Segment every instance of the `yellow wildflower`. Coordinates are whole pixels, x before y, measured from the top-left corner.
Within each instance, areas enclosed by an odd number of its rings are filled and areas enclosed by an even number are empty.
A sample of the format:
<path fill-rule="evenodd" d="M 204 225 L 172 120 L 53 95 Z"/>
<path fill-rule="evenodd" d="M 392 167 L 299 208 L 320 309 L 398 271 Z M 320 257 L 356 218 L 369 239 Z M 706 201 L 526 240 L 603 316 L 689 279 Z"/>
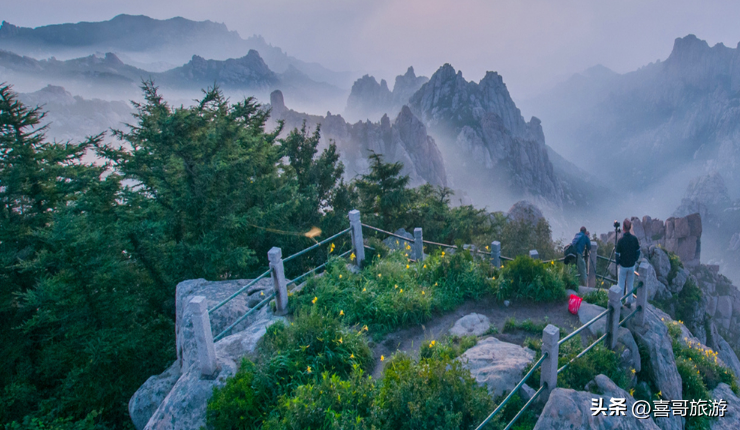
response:
<path fill-rule="evenodd" d="M 397 283 L 395 286 L 394 284 L 394 288 L 397 289 L 398 287 Z"/>
<path fill-rule="evenodd" d="M 410 266 L 407 264 L 406 267 L 406 269 L 409 269 Z"/>
<path fill-rule="evenodd" d="M 308 366 L 307 369 L 307 373 L 312 373 L 312 369 L 311 366 Z"/>
<path fill-rule="evenodd" d="M 398 292 L 403 293 L 403 289 L 399 289 L 401 290 Z"/>
<path fill-rule="evenodd" d="M 378 278 L 381 278 L 382 276 L 383 275 L 379 273 L 378 276 Z"/>
<path fill-rule="evenodd" d="M 350 260 L 352 260 L 353 261 L 356 257 L 353 251 L 350 256 Z"/>
<path fill-rule="evenodd" d="M 344 315 L 343 309 L 342 311 L 341 309 L 339 315 L 342 316 Z"/>
<path fill-rule="evenodd" d="M 341 273 L 339 276 L 339 279 L 341 279 L 343 275 Z"/>
<path fill-rule="evenodd" d="M 368 326 L 366 325 L 364 325 L 363 328 L 364 331 L 368 331 Z"/>
<path fill-rule="evenodd" d="M 633 388 L 631 388 L 629 392 L 631 396 L 634 396 L 635 389 Z"/>
<path fill-rule="evenodd" d="M 366 290 L 366 288 L 362 288 L 364 289 L 361 291 L 365 292 Z"/>
<path fill-rule="evenodd" d="M 335 244 L 333 242 L 330 246 L 329 253 L 332 253 L 333 252 L 335 248 Z"/>
<path fill-rule="evenodd" d="M 443 251 L 442 250 L 441 256 L 444 257 L 445 256 L 445 252 Z"/>
<path fill-rule="evenodd" d="M 380 360 L 380 361 L 384 361 L 384 355 L 381 355 Z"/>
<path fill-rule="evenodd" d="M 423 266 L 423 268 L 426 268 L 427 267 L 425 263 Z"/>
<path fill-rule="evenodd" d="M 636 369 L 632 368 L 631 371 L 634 375 L 636 373 Z"/>
<path fill-rule="evenodd" d="M 351 354 L 350 359 L 354 359 L 355 358 L 354 354 Z"/>
<path fill-rule="evenodd" d="M 343 339 L 341 336 L 340 339 L 338 341 L 341 345 L 343 343 Z"/>
<path fill-rule="evenodd" d="M 318 298 L 317 299 L 316 295 L 312 301 L 312 304 L 315 304 L 317 302 Z"/>
<path fill-rule="evenodd" d="M 423 292 L 420 294 L 425 295 L 425 291 L 421 291 Z"/>

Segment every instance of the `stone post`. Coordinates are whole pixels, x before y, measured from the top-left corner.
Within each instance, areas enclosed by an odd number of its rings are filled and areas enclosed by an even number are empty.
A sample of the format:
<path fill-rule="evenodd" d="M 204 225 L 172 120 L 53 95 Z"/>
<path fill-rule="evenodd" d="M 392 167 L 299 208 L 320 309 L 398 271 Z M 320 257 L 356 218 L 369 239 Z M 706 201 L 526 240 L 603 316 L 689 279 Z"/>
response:
<path fill-rule="evenodd" d="M 637 298 L 636 303 L 639 309 L 635 316 L 635 323 L 639 325 L 644 325 L 645 319 L 645 313 L 647 309 L 647 304 L 648 296 L 647 285 L 644 283 L 651 265 L 644 260 L 639 266 L 638 271 L 639 277 L 638 281 L 642 286 L 637 291 Z"/>
<path fill-rule="evenodd" d="M 539 260 L 540 258 L 539 254 L 537 250 L 530 250 L 529 253 L 530 258 L 534 259 Z"/>
<path fill-rule="evenodd" d="M 587 286 L 591 288 L 595 288 L 597 280 L 596 276 L 598 243 L 592 240 L 591 245 L 591 249 L 589 253 L 588 267 Z"/>
<path fill-rule="evenodd" d="M 354 209 L 349 212 L 349 217 L 351 232 L 351 238 L 357 266 L 361 268 L 365 258 L 364 246 L 360 213 L 358 210 Z"/>
<path fill-rule="evenodd" d="M 275 295 L 276 309 L 275 313 L 278 315 L 283 315 L 287 312 L 288 304 L 287 282 L 285 277 L 281 249 L 273 246 L 268 252 L 268 258 L 271 271 Z"/>
<path fill-rule="evenodd" d="M 500 257 L 501 251 L 501 243 L 498 241 L 493 241 L 491 244 L 491 263 L 494 267 L 499 268 L 501 267 L 501 261 Z"/>
<path fill-rule="evenodd" d="M 198 357 L 201 370 L 201 375 L 206 378 L 213 378 L 219 372 L 216 356 L 207 305 L 207 299 L 203 296 L 194 296 L 187 305 L 192 313 L 193 328 L 198 352 Z"/>
<path fill-rule="evenodd" d="M 417 261 L 424 261 L 423 243 L 423 239 L 422 228 L 418 227 L 414 229 L 414 256 Z"/>
<path fill-rule="evenodd" d="M 543 392 L 539 401 L 546 402 L 549 395 L 557 386 L 558 359 L 559 351 L 559 347 L 558 343 L 560 338 L 559 328 L 549 323 L 543 330 L 541 351 L 548 354 L 541 364 L 541 370 L 540 387 L 547 385 Z"/>
<path fill-rule="evenodd" d="M 620 316 L 622 291 L 618 285 L 613 285 L 608 292 L 608 308 L 607 319 L 605 327 L 606 332 L 606 345 L 609 349 L 614 350 L 617 344 Z"/>

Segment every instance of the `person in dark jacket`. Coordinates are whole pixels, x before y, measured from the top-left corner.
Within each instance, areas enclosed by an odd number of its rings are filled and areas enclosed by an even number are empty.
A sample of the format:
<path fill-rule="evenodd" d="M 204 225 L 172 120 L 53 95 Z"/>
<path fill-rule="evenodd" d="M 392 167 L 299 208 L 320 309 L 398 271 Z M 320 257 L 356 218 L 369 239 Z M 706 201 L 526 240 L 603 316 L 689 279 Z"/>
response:
<path fill-rule="evenodd" d="M 591 250 L 591 242 L 586 227 L 582 226 L 574 238 L 571 245 L 575 248 L 577 257 L 577 267 L 581 286 L 587 286 L 587 281 L 586 264 L 583 252 Z"/>
<path fill-rule="evenodd" d="M 625 219 L 623 223 L 623 235 L 617 243 L 615 252 L 618 269 L 618 284 L 625 294 L 633 288 L 635 264 L 640 259 L 640 247 L 638 239 L 631 233 L 631 220 Z M 634 301 L 634 297 L 630 295 L 627 300 L 628 305 Z"/>

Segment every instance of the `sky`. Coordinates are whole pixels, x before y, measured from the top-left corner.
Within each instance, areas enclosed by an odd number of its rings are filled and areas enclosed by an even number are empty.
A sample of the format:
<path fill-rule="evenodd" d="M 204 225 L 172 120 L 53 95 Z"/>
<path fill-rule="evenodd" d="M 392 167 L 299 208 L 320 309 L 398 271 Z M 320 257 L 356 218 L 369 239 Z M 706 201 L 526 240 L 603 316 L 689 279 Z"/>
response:
<path fill-rule="evenodd" d="M 0 18 L 16 25 L 31 27 L 66 22 L 107 20 L 120 13 L 142 14 L 161 19 L 180 16 L 190 19 L 222 22 L 245 38 L 260 33 L 270 43 L 303 60 L 318 62 L 331 69 L 370 73 L 393 82 L 393 77 L 413 64 L 417 73 L 429 76 L 443 63 L 450 63 L 468 79 L 480 80 L 487 70 L 499 71 L 515 100 L 530 98 L 572 75 L 598 63 L 623 74 L 669 55 L 675 38 L 692 33 L 714 45 L 720 42 L 734 48 L 740 40 L 740 1 L 636 0 L 609 1 L 599 0 L 212 0 L 208 1 L 184 0 L 0 0 Z"/>

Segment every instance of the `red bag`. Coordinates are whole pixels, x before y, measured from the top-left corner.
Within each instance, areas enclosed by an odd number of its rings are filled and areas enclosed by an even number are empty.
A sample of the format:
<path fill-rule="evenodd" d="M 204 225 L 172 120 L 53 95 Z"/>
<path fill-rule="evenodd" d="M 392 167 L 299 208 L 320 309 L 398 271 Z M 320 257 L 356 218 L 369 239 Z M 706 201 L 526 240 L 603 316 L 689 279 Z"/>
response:
<path fill-rule="evenodd" d="M 569 300 L 568 309 L 571 314 L 577 315 L 582 301 L 582 298 L 574 294 L 571 294 Z"/>

